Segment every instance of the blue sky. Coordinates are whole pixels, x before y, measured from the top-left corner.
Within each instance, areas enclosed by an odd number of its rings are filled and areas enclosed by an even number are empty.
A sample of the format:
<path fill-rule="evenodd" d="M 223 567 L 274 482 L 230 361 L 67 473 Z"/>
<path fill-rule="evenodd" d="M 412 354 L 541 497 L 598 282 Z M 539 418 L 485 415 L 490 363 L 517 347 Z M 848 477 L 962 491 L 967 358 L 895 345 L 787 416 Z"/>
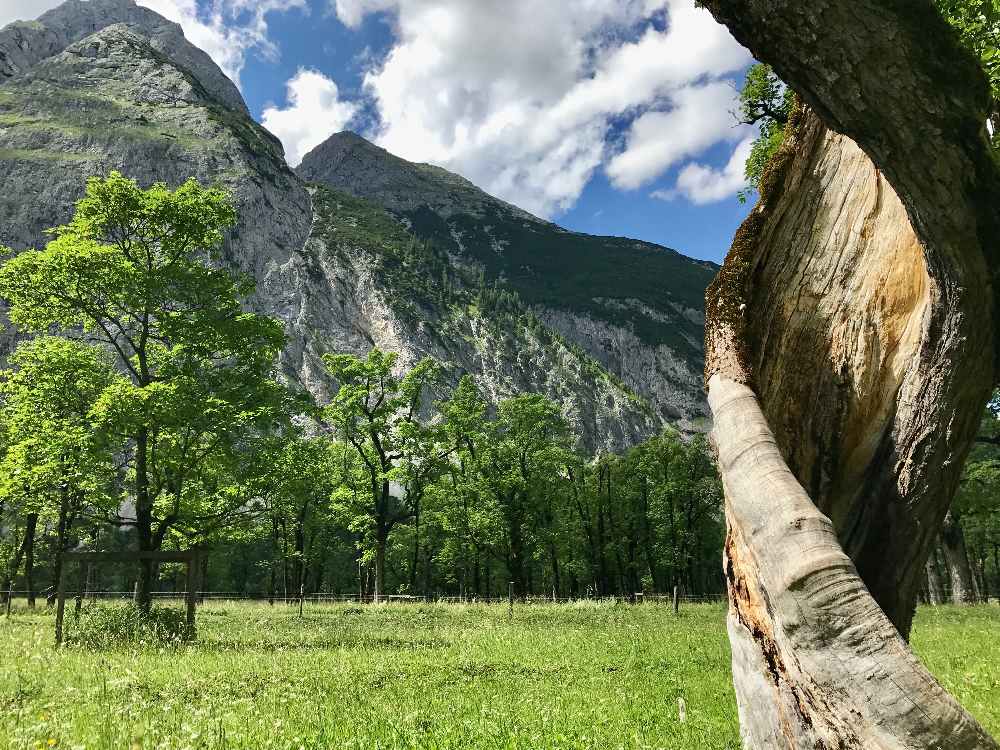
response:
<path fill-rule="evenodd" d="M 137 0 L 182 25 L 188 38 L 206 50 L 240 87 L 253 115 L 282 139 L 291 164 L 334 131 L 353 129 L 407 159 L 436 163 L 464 175 L 485 190 L 575 231 L 641 238 L 669 246 L 692 256 L 720 262 L 748 208 L 735 198 L 742 184 L 742 164 L 753 131 L 733 122 L 734 94 L 751 57 L 692 0 Z M 35 16 L 60 0 L 2 0 L 0 23 Z"/>

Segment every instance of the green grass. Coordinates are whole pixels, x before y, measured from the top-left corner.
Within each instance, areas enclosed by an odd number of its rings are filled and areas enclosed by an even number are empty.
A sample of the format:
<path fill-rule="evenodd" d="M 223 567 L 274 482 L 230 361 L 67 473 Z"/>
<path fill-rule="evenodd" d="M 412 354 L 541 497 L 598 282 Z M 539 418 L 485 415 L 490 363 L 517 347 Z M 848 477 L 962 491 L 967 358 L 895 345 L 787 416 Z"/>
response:
<path fill-rule="evenodd" d="M 52 614 L 18 612 L 0 627 L 0 748 L 304 748 L 738 748 L 738 735 L 722 606 L 688 605 L 676 618 L 667 607 L 585 603 L 561 606 L 518 606 L 511 622 L 504 606 L 308 606 L 301 621 L 292 607 L 226 603 L 200 609 L 198 643 L 173 647 L 150 645 L 103 651 L 52 647 Z M 1000 681 L 994 667 L 1000 660 L 1000 608 L 920 610 L 914 634 L 915 647 L 938 677 L 994 732 L 1000 734 Z M 678 721 L 678 697 L 686 699 L 687 722 Z"/>

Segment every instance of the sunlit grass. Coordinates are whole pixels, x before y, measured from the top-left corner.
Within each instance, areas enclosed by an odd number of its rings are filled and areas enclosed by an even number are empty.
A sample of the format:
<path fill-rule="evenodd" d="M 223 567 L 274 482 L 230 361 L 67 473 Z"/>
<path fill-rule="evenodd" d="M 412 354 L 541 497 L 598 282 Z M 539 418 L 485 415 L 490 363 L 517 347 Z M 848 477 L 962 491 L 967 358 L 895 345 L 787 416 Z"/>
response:
<path fill-rule="evenodd" d="M 9 621 L 0 620 L 0 748 L 201 748 L 737 748 L 739 743 L 722 606 L 690 605 L 676 617 L 667 606 L 595 604 L 516 607 L 512 622 L 505 606 L 457 605 L 307 606 L 302 620 L 294 607 L 229 603 L 207 605 L 199 610 L 199 640 L 196 644 L 163 647 L 154 644 L 104 651 L 52 647 L 53 617 L 44 610 L 30 615 L 19 609 Z M 920 612 L 913 642 L 931 668 L 993 732 L 1000 732 L 1000 684 L 994 670 L 1000 659 L 1000 608 L 944 609 Z M 687 721 L 678 720 L 678 697 L 686 699 Z"/>
<path fill-rule="evenodd" d="M 923 607 L 918 609 L 911 639 L 914 649 L 921 657 L 928 668 L 951 693 L 996 737 L 1000 737 L 1000 607 L 994 605 L 970 607 Z"/>

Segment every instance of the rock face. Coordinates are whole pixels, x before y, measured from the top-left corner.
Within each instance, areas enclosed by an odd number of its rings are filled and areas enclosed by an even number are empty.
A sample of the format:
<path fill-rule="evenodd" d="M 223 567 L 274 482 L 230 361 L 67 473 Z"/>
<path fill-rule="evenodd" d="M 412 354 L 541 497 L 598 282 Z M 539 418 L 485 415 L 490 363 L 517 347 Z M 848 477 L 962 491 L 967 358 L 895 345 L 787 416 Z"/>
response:
<path fill-rule="evenodd" d="M 145 8 L 137 6 L 132 0 L 69 0 L 62 5 L 42 15 L 37 21 L 12 23 L 0 30 L 0 80 L 28 71 L 37 63 L 64 50 L 72 44 L 111 25 L 125 24 L 144 36 L 149 44 L 163 56 L 196 76 L 202 87 L 216 99 L 230 108 L 247 113 L 246 106 L 237 88 L 222 72 L 204 51 L 187 42 L 180 26 Z"/>
<path fill-rule="evenodd" d="M 453 381 L 470 372 L 493 401 L 525 391 L 543 392 L 560 403 L 585 450 L 621 450 L 670 424 L 699 430 L 707 413 L 699 383 L 702 357 L 700 299 L 714 268 L 646 243 L 570 233 L 489 196 L 464 179 L 439 168 L 403 162 L 350 133 L 335 136 L 308 157 L 298 175 L 287 166 L 280 143 L 250 117 L 238 91 L 207 55 L 186 41 L 179 27 L 128 0 L 71 0 L 32 23 L 14 23 L 0 31 L 0 180 L 11 188 L 0 193 L 0 244 L 19 250 L 45 243 L 44 230 L 67 221 L 88 177 L 117 170 L 145 185 L 159 180 L 175 186 L 190 177 L 223 184 L 233 195 L 240 219 L 226 241 L 224 261 L 258 281 L 250 306 L 284 321 L 289 340 L 280 365 L 284 375 L 324 400 L 335 386 L 323 373 L 320 358 L 327 351 L 367 352 L 373 345 L 399 352 L 402 367 L 428 354 L 444 362 Z M 10 352 L 18 335 L 9 329 L 0 333 L 0 359 Z"/>
<path fill-rule="evenodd" d="M 467 372 L 474 375 L 485 396 L 494 403 L 522 392 L 544 392 L 559 403 L 579 438 L 580 447 L 589 451 L 620 450 L 663 428 L 650 406 L 600 366 L 592 358 L 544 325 L 528 308 L 498 294 L 493 287 L 477 287 L 477 277 L 451 262 L 447 255 L 420 241 L 381 206 L 321 186 L 313 188 L 314 221 L 312 234 L 294 260 L 266 275 L 261 293 L 270 300 L 272 312 L 288 322 L 294 333 L 284 355 L 289 371 L 323 401 L 332 387 L 323 374 L 320 357 L 328 351 L 366 352 L 373 346 L 399 353 L 400 366 L 409 367 L 426 355 L 443 362 L 452 384 Z"/>
<path fill-rule="evenodd" d="M 117 170 L 145 185 L 159 180 L 175 186 L 190 177 L 221 184 L 233 193 L 240 220 L 227 239 L 225 259 L 241 270 L 263 280 L 271 268 L 287 263 L 304 244 L 311 224 L 311 203 L 304 185 L 285 164 L 281 143 L 249 117 L 238 91 L 207 56 L 184 39 L 179 27 L 127 0 L 71 1 L 29 24 L 13 24 L 0 31 L 0 103 L 0 181 L 17 189 L 0 192 L 0 244 L 20 250 L 45 243 L 44 230 L 68 221 L 89 177 Z M 12 336 L 0 341 L 0 355 L 10 351 Z M 269 311 L 269 301 L 259 294 L 254 305 Z"/>
<path fill-rule="evenodd" d="M 486 194 L 464 178 L 432 165 L 408 163 L 348 131 L 333 136 L 308 154 L 296 171 L 305 180 L 326 185 L 375 202 L 390 211 L 416 235 L 448 251 L 456 261 L 513 290 L 545 324 L 582 349 L 651 404 L 659 419 L 692 430 L 703 428 L 707 415 L 702 386 L 703 291 L 718 269 L 714 264 L 695 261 L 665 247 L 623 238 L 591 236 L 567 231 Z"/>

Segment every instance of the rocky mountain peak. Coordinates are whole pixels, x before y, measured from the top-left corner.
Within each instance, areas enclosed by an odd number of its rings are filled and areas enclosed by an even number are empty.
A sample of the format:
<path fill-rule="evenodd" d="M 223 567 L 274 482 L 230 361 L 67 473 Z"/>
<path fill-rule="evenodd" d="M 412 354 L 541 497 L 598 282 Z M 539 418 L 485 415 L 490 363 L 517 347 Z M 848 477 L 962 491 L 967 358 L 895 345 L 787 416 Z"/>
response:
<path fill-rule="evenodd" d="M 23 75 L 39 63 L 58 54 L 78 42 L 108 27 L 123 24 L 147 40 L 154 49 L 196 79 L 209 95 L 227 107 L 245 113 L 247 109 L 239 90 L 206 53 L 188 41 L 179 25 L 146 8 L 138 6 L 133 0 L 68 0 L 61 5 L 45 13 L 35 21 L 12 23 L 0 30 L 0 84 L 16 75 Z"/>
<path fill-rule="evenodd" d="M 441 215 L 448 216 L 458 213 L 481 215 L 489 208 L 500 209 L 522 219 L 542 223 L 539 219 L 482 191 L 466 178 L 432 164 L 411 162 L 395 155 L 351 131 L 343 131 L 332 136 L 307 154 L 296 171 L 306 181 L 324 184 L 376 202 L 394 211 L 405 212 L 426 207 Z"/>

